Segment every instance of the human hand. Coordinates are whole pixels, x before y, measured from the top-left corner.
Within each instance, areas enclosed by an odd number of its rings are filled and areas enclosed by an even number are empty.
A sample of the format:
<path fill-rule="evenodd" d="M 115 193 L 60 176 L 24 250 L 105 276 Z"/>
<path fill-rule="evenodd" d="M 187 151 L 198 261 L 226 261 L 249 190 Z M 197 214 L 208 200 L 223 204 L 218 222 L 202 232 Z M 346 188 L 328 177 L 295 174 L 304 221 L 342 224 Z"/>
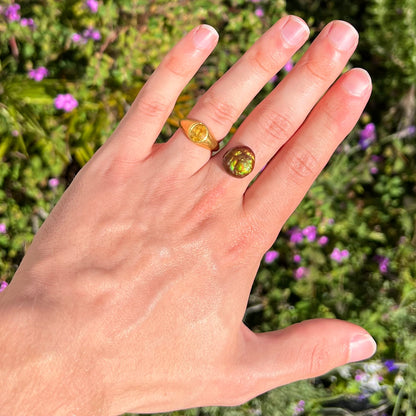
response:
<path fill-rule="evenodd" d="M 0 403 L 9 413 L 29 411 L 34 415 L 114 415 L 124 412 L 158 412 L 206 405 L 236 405 L 277 386 L 322 374 L 337 366 L 372 356 L 376 344 L 363 328 L 338 320 L 311 320 L 274 332 L 259 335 L 250 331 L 242 322 L 250 290 L 262 257 L 342 139 L 347 135 L 358 119 L 370 95 L 371 83 L 366 71 L 353 69 L 336 80 L 356 47 L 359 35 L 345 22 L 332 22 L 325 28 L 292 71 L 246 119 L 226 147 L 215 155 L 191 142 L 179 129 L 166 144 L 154 144 L 179 94 L 217 43 L 217 33 L 205 25 L 193 30 L 175 46 L 149 80 L 112 136 L 82 169 L 37 234 L 10 286 L 0 297 L 0 312 L 3 318 L 3 363 L 0 373 L 8 379 Z M 218 140 L 224 137 L 252 98 L 308 38 L 307 26 L 297 17 L 283 17 L 217 82 L 200 99 L 188 117 L 204 122 Z M 256 153 L 256 169 L 244 179 L 237 179 L 225 173 L 221 159 L 226 150 L 237 145 L 249 146 Z M 251 187 L 250 181 L 268 164 Z"/>

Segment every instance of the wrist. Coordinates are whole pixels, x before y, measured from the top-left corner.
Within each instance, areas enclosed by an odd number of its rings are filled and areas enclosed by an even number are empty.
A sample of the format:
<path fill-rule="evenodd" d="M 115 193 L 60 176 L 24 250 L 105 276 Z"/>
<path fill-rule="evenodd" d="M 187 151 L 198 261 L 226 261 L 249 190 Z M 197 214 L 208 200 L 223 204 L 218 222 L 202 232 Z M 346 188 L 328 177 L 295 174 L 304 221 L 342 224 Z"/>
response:
<path fill-rule="evenodd" d="M 0 350 L 2 355 L 0 369 L 0 380 L 2 380 L 2 393 L 0 397 L 0 407 L 5 414 L 30 414 L 35 416 L 39 415 L 52 414 L 57 416 L 64 415 L 77 415 L 75 416 L 102 414 L 104 401 L 101 394 L 94 393 L 93 385 L 89 380 L 88 373 L 83 377 L 72 377 L 75 372 L 81 373 L 82 369 L 77 368 L 76 358 L 71 358 L 61 349 L 62 341 L 57 343 L 57 335 L 52 336 L 49 320 L 42 319 L 40 310 L 41 306 L 33 301 L 29 302 L 18 297 L 13 297 L 12 285 L 0 295 Z M 49 316 L 52 321 L 54 316 Z"/>

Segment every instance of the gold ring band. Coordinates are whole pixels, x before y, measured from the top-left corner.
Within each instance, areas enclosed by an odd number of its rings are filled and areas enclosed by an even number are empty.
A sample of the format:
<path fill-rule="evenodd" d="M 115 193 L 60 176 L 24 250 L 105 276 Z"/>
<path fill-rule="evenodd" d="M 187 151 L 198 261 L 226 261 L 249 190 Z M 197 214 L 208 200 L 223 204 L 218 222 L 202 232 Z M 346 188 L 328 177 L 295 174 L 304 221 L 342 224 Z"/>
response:
<path fill-rule="evenodd" d="M 196 120 L 184 119 L 180 121 L 180 125 L 184 133 L 188 139 L 194 143 L 211 151 L 215 151 L 219 149 L 219 144 L 210 132 L 207 126 L 201 122 Z"/>

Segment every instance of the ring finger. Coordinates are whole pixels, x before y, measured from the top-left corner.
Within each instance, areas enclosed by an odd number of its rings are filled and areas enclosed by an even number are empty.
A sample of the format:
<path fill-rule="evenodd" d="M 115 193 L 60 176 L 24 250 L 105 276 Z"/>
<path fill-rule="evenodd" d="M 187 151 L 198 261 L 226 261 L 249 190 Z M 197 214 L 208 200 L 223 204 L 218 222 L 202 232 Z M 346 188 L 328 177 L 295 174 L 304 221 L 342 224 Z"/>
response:
<path fill-rule="evenodd" d="M 251 174 L 239 182 L 239 186 L 232 186 L 239 193 L 243 192 L 256 173 L 260 171 L 283 145 L 287 142 L 300 127 L 316 104 L 340 74 L 354 50 L 358 42 L 358 33 L 350 24 L 340 21 L 335 21 L 327 25 L 309 49 L 291 72 L 275 89 L 266 99 L 261 102 L 240 127 L 226 148 L 213 158 L 214 166 L 222 168 L 222 154 L 231 147 L 242 145 L 250 147 L 256 155 L 256 166 Z"/>

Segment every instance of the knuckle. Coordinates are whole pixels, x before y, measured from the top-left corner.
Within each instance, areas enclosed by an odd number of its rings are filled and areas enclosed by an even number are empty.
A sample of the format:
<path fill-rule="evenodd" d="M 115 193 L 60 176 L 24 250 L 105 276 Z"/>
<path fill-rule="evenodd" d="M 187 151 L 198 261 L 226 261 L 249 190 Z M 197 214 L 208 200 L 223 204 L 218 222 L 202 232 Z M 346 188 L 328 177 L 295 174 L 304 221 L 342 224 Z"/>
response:
<path fill-rule="evenodd" d="M 321 133 L 322 137 L 329 138 L 338 137 L 340 133 L 340 119 L 336 117 L 336 115 L 329 109 L 324 109 L 323 114 L 325 118 L 325 122 L 322 124 L 322 128 Z"/>
<path fill-rule="evenodd" d="M 214 94 L 208 94 L 203 100 L 203 106 L 207 108 L 208 112 L 210 118 L 224 125 L 232 125 L 238 117 L 238 112 L 232 104 L 229 104 L 222 100 L 217 98 Z"/>
<path fill-rule="evenodd" d="M 311 58 L 305 62 L 304 66 L 308 72 L 312 77 L 320 82 L 327 82 L 328 80 L 334 72 L 334 62 L 330 60 L 319 59 Z"/>
<path fill-rule="evenodd" d="M 331 359 L 331 355 L 328 349 L 323 342 L 322 344 L 315 345 L 311 352 L 310 358 L 309 369 L 308 368 L 309 373 L 308 377 L 313 377 L 318 376 L 324 373 L 328 370 L 328 363 L 332 361 Z"/>
<path fill-rule="evenodd" d="M 124 184 L 132 175 L 137 168 L 137 160 L 130 160 L 125 158 L 121 156 L 115 156 L 102 171 L 102 175 L 105 179 L 105 181 L 113 185 L 115 184 L 118 185 Z"/>
<path fill-rule="evenodd" d="M 331 105 L 327 105 L 323 106 L 322 110 L 322 114 L 324 119 L 323 123 L 321 123 L 321 127 L 323 131 L 323 137 L 337 137 L 343 129 L 345 124 L 344 120 L 349 113 L 348 109 L 343 102 L 338 102 L 336 103 L 331 103 Z"/>
<path fill-rule="evenodd" d="M 164 67 L 173 74 L 182 78 L 188 75 L 191 71 L 191 65 L 192 59 L 184 59 L 184 57 L 171 54 L 167 56 L 164 62 Z"/>
<path fill-rule="evenodd" d="M 220 182 L 216 186 L 210 187 L 202 187 L 201 191 L 201 195 L 195 204 L 193 210 L 196 214 L 200 220 L 204 220 L 210 217 L 218 211 L 222 209 L 223 202 L 226 195 L 227 188 Z"/>
<path fill-rule="evenodd" d="M 261 126 L 260 139 L 262 139 L 264 144 L 268 145 L 269 147 L 276 148 L 276 141 L 282 143 L 287 140 L 288 137 L 290 137 L 294 130 L 293 123 L 291 119 L 284 114 L 269 110 L 262 113 L 260 117 L 259 124 Z"/>
<path fill-rule="evenodd" d="M 229 246 L 228 251 L 229 256 L 238 256 L 249 251 L 257 253 L 257 249 L 260 244 L 259 239 L 259 235 L 261 235 L 261 230 L 260 226 L 256 222 L 247 220 L 243 220 L 239 219 L 241 220 L 234 223 L 228 238 L 227 245 Z"/>
<path fill-rule="evenodd" d="M 166 97 L 154 93 L 150 94 L 144 94 L 137 102 L 135 111 L 141 116 L 152 118 L 157 118 L 164 117 L 170 113 L 172 105 L 170 101 Z"/>
<path fill-rule="evenodd" d="M 247 56 L 247 60 L 250 65 L 254 69 L 254 73 L 261 72 L 265 74 L 269 74 L 276 71 L 278 65 L 277 61 L 270 52 L 271 51 L 266 51 L 260 48 Z"/>
<path fill-rule="evenodd" d="M 132 148 L 136 148 L 140 140 L 140 136 L 133 135 L 126 132 L 116 140 L 120 138 L 123 142 L 122 145 L 113 147 L 112 151 L 108 152 L 104 151 L 100 152 L 101 148 L 94 156 L 94 164 L 88 165 L 85 167 L 91 169 L 91 174 L 95 175 L 106 183 L 119 186 L 125 184 L 127 180 L 137 173 L 138 164 L 143 160 L 142 156 L 131 151 Z"/>
<path fill-rule="evenodd" d="M 289 178 L 294 182 L 299 185 L 303 184 L 305 180 L 314 177 L 319 167 L 319 163 L 315 156 L 306 148 L 290 150 L 287 155 L 287 162 Z"/>

